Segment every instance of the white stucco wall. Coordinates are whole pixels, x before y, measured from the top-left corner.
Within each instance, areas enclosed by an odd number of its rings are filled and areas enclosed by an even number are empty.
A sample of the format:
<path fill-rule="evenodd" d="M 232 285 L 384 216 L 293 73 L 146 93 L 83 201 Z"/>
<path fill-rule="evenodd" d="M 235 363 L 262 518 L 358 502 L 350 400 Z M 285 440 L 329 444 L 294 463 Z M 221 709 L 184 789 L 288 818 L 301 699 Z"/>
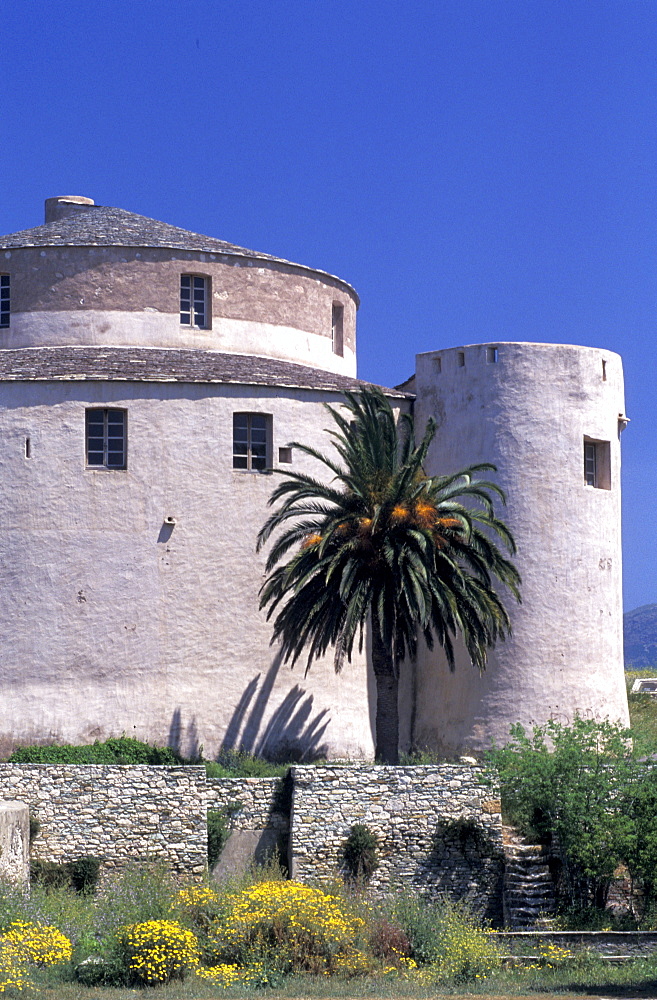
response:
<path fill-rule="evenodd" d="M 323 747 L 331 754 L 369 757 L 372 753 L 371 692 L 364 659 L 358 657 L 336 677 L 331 661 L 314 664 L 306 679 L 303 665 L 281 667 L 269 645 L 271 627 L 257 608 L 265 555 L 255 555 L 256 535 L 266 516 L 266 502 L 276 482 L 275 476 L 232 470 L 232 415 L 235 410 L 272 414 L 274 465 L 280 448 L 295 438 L 324 449 L 331 447 L 324 431 L 330 421 L 320 403 L 339 400 L 337 394 L 231 386 L 134 383 L 22 383 L 0 383 L 0 505 L 3 529 L 0 535 L 0 748 L 31 740 L 84 742 L 122 733 L 162 744 L 171 736 L 187 754 L 202 746 L 210 758 L 224 739 L 256 749 L 271 724 L 267 750 L 286 743 Z M 84 469 L 85 406 L 125 407 L 128 412 L 128 470 Z M 313 467 L 296 452 L 291 468 Z M 163 525 L 166 516 L 177 519 L 173 531 Z M 30 458 L 25 457 L 25 437 L 30 437 Z"/>
<path fill-rule="evenodd" d="M 354 290 L 338 278 L 297 265 L 196 251 L 141 247 L 82 246 L 16 247 L 3 253 L 1 270 L 9 276 L 11 288 L 9 326 L 0 330 L 0 348 L 83 345 L 132 346 L 211 350 L 271 357 L 350 376 L 356 376 L 356 314 L 359 300 Z M 200 328 L 180 323 L 180 278 L 186 273 L 204 277 L 206 284 L 206 328 Z M 342 353 L 333 352 L 333 307 L 342 308 Z"/>
<path fill-rule="evenodd" d="M 456 672 L 450 675 L 441 652 L 421 652 L 415 670 L 416 708 L 405 739 L 451 752 L 506 741 L 510 724 L 519 721 L 528 726 L 554 717 L 566 723 L 576 713 L 629 722 L 623 674 L 621 578 L 619 414 L 625 414 L 621 357 L 610 352 L 590 348 L 544 344 L 498 343 L 425 353 L 417 357 L 415 410 L 418 435 L 432 415 L 439 427 L 427 461 L 430 473 L 450 473 L 475 462 L 489 461 L 498 465 L 496 480 L 508 495 L 508 506 L 499 512 L 512 530 L 518 546 L 517 564 L 523 578 L 521 607 L 509 600 L 514 635 L 491 653 L 486 673 L 481 679 L 460 651 Z M 583 437 L 610 442 L 611 490 L 585 486 L 583 471 Z M 488 361 L 487 347 L 498 348 L 498 362 Z M 406 705 L 412 682 L 407 680 Z"/>
<path fill-rule="evenodd" d="M 2 332 L 2 348 L 54 346 L 127 346 L 209 350 L 237 354 L 271 357 L 352 377 L 356 376 L 356 354 L 345 344 L 342 356 L 334 353 L 330 337 L 287 325 L 221 317 L 215 317 L 210 329 L 181 326 L 179 313 L 168 314 L 155 311 L 130 312 L 117 310 L 31 312 L 12 314 L 10 327 Z"/>

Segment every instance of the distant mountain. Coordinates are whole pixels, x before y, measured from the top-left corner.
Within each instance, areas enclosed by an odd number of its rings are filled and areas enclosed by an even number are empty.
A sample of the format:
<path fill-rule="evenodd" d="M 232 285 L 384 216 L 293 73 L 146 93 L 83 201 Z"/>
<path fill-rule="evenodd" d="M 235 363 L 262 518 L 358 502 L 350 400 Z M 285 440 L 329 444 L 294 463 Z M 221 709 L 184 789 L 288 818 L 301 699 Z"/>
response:
<path fill-rule="evenodd" d="M 625 669 L 632 669 L 637 670 L 655 668 L 657 675 L 657 603 L 642 606 L 624 614 L 624 653 Z"/>

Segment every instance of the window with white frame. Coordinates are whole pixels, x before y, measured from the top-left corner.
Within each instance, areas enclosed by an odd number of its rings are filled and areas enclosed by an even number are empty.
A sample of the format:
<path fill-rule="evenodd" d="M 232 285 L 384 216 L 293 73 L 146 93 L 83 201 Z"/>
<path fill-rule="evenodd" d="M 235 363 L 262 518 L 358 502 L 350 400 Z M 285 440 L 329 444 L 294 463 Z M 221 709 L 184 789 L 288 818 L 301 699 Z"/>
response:
<path fill-rule="evenodd" d="M 180 324 L 200 328 L 210 328 L 210 298 L 209 291 L 210 283 L 209 278 L 197 275 L 183 274 L 180 279 Z"/>
<path fill-rule="evenodd" d="M 0 328 L 5 328 L 10 326 L 10 276 L 7 274 L 0 274 Z"/>
<path fill-rule="evenodd" d="M 584 442 L 584 481 L 586 485 L 596 488 L 610 490 L 611 484 L 610 442 L 597 440 L 585 437 Z"/>
<path fill-rule="evenodd" d="M 86 465 L 90 468 L 125 469 L 127 465 L 127 411 L 121 409 L 99 408 L 88 408 L 86 412 Z"/>
<path fill-rule="evenodd" d="M 268 414 L 250 413 L 233 413 L 233 468 L 237 470 L 250 471 L 264 471 L 272 466 L 269 460 L 271 431 L 271 418 Z"/>

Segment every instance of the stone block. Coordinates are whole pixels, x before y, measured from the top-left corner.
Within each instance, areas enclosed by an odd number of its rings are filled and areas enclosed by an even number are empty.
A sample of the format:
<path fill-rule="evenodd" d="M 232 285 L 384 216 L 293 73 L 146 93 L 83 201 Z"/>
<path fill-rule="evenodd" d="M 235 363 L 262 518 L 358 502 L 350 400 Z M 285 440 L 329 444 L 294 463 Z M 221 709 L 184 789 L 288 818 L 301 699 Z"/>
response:
<path fill-rule="evenodd" d="M 16 800 L 6 800 L 0 803 L 0 879 L 11 884 L 29 889 L 29 809 L 27 804 Z"/>

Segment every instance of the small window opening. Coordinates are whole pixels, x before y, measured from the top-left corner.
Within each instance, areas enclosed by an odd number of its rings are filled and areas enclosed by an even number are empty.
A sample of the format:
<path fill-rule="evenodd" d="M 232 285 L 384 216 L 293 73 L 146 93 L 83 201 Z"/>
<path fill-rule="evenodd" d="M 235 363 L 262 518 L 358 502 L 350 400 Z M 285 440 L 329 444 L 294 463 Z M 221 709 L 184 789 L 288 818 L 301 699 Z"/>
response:
<path fill-rule="evenodd" d="M 586 485 L 594 488 L 611 490 L 610 442 L 594 440 L 584 437 L 584 481 Z"/>
<path fill-rule="evenodd" d="M 603 359 L 602 362 L 602 380 L 605 381 L 607 380 L 607 375 L 606 366 L 607 364 L 605 359 Z"/>
<path fill-rule="evenodd" d="M 499 354 L 497 347 L 487 347 L 487 363 L 497 363 Z"/>
<path fill-rule="evenodd" d="M 86 461 L 87 467 L 94 468 L 123 469 L 127 468 L 127 411 L 119 409 L 110 409 L 94 408 L 86 410 Z"/>
<path fill-rule="evenodd" d="M 279 463 L 292 463 L 292 447 L 279 447 Z"/>
<path fill-rule="evenodd" d="M 10 326 L 10 277 L 7 273 L 0 275 L 0 328 L 5 328 Z"/>
<path fill-rule="evenodd" d="M 181 275 L 180 284 L 180 324 L 200 328 L 209 328 L 209 305 L 210 301 L 209 290 L 209 278 L 195 275 Z"/>
<path fill-rule="evenodd" d="M 31 459 L 31 442 L 30 437 L 26 437 L 24 445 L 24 454 L 26 459 Z"/>
<path fill-rule="evenodd" d="M 434 358 L 434 369 L 437 374 L 440 374 L 442 371 L 442 359 L 440 356 Z"/>
<path fill-rule="evenodd" d="M 233 417 L 233 468 L 238 470 L 251 471 L 265 471 L 271 464 L 269 460 L 270 451 L 271 419 L 267 414 L 235 413 Z"/>
<path fill-rule="evenodd" d="M 334 303 L 332 307 L 332 345 L 333 353 L 342 357 L 344 353 L 343 322 L 344 324 L 344 307 L 340 304 Z"/>
<path fill-rule="evenodd" d="M 465 365 L 465 356 L 464 352 L 459 351 L 457 354 L 457 366 L 460 367 L 464 367 Z"/>

